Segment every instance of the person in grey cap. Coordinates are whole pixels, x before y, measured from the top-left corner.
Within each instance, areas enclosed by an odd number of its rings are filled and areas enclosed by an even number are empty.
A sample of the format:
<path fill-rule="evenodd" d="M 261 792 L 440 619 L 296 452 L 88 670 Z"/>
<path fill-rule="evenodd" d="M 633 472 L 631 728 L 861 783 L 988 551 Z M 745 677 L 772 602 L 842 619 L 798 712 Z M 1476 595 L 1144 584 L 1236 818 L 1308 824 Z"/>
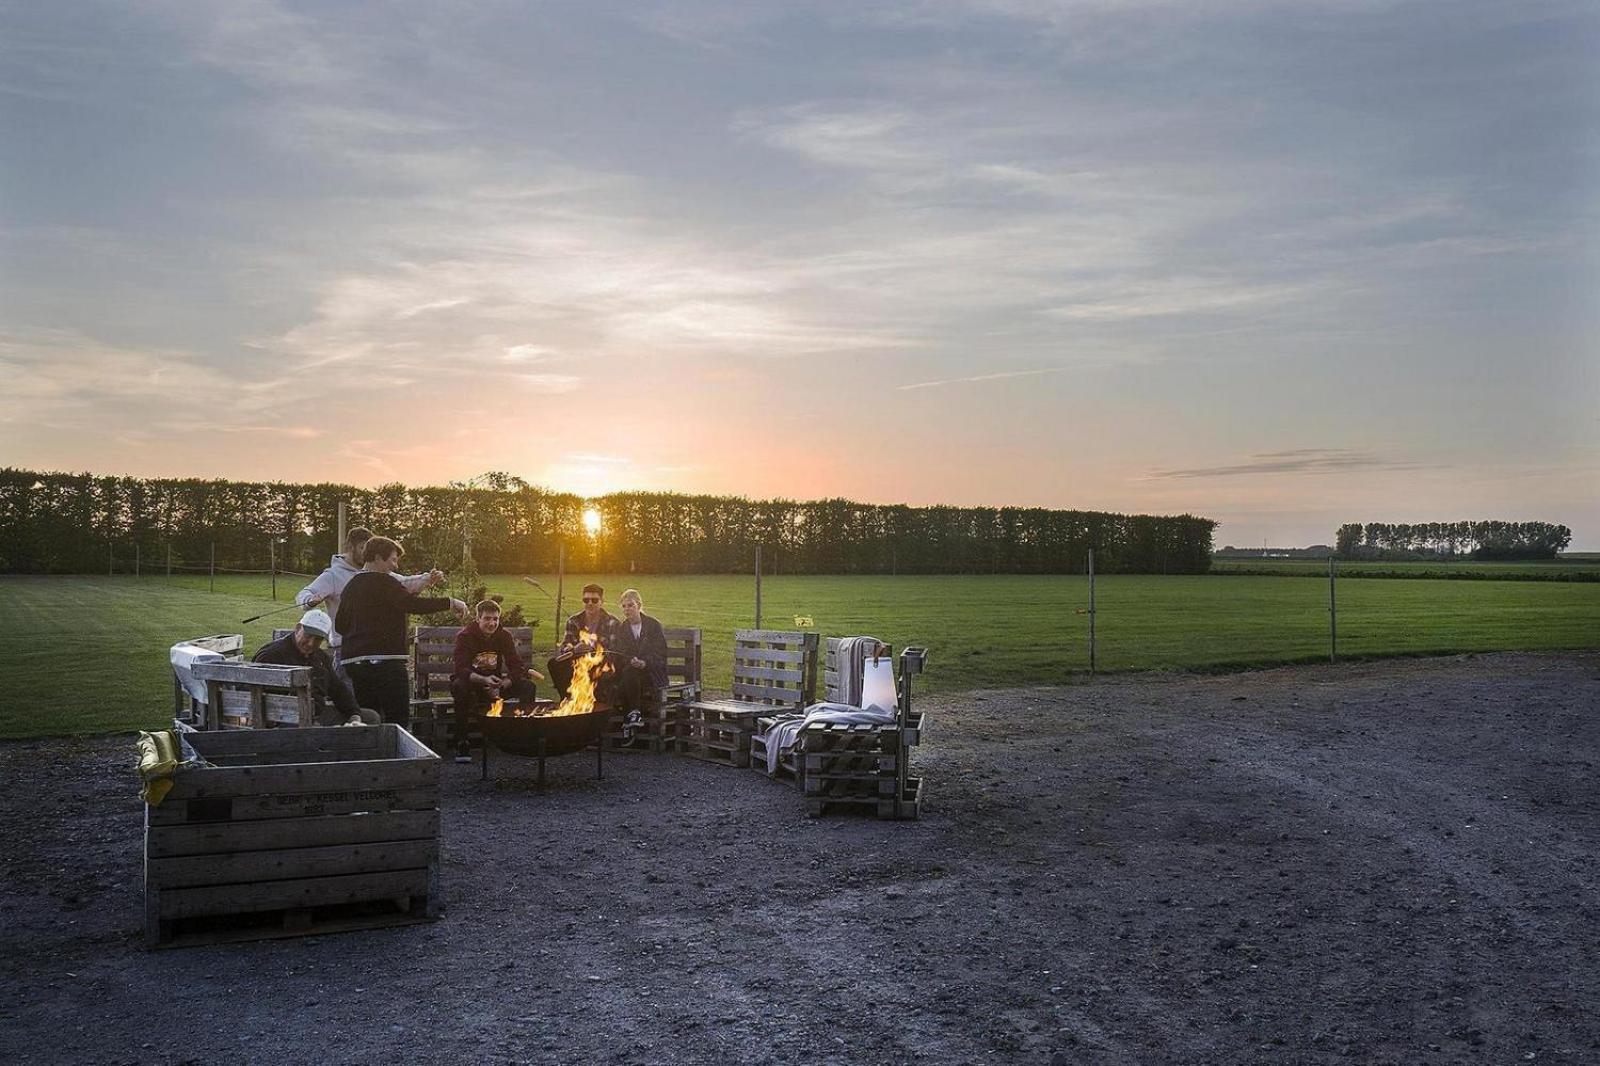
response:
<path fill-rule="evenodd" d="M 331 657 L 323 647 L 333 631 L 333 623 L 327 612 L 316 609 L 306 612 L 291 632 L 261 648 L 252 659 L 254 663 L 311 668 L 313 698 L 318 706 L 318 724 L 327 726 L 349 724 L 354 720 L 366 724 L 379 724 L 381 719 L 377 712 L 360 708 L 349 684 L 336 674 Z"/>

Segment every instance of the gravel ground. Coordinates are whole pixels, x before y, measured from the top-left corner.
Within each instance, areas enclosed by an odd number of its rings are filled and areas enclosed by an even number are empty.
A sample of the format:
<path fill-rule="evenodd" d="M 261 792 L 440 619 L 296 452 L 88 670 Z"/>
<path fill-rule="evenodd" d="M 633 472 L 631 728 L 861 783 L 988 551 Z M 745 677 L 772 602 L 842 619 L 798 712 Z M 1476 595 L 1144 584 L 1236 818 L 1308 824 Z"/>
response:
<path fill-rule="evenodd" d="M 933 718 L 916 763 L 931 785 L 922 821 L 887 824 L 848 816 L 809 820 L 797 792 L 757 775 L 675 757 L 619 754 L 598 782 L 584 756 L 554 760 L 549 791 L 533 792 L 531 761 L 500 758 L 487 785 L 474 766 L 445 766 L 444 850 L 448 914 L 434 925 L 152 953 L 141 949 L 141 816 L 127 739 L 0 745 L 6 842 L 0 898 L 0 1059 L 23 1062 L 646 1062 L 1481 1063 L 1600 1061 L 1600 867 L 1596 764 L 1600 759 L 1600 654 L 1478 656 L 1285 669 L 1216 677 L 1140 675 L 1060 688 L 986 692 L 918 702 Z"/>

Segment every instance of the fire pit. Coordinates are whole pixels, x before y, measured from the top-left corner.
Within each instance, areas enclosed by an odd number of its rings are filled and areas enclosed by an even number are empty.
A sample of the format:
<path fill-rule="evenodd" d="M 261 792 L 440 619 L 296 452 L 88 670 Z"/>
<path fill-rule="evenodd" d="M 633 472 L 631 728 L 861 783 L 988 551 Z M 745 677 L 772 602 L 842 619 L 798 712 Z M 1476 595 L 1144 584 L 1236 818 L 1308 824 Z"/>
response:
<path fill-rule="evenodd" d="M 492 745 L 507 753 L 535 757 L 539 760 L 538 788 L 545 785 L 545 758 L 579 752 L 592 743 L 596 746 L 597 778 L 603 778 L 603 732 L 611 707 L 597 698 L 597 682 L 611 671 L 603 646 L 584 631 L 584 653 L 575 656 L 572 683 L 567 698 L 558 704 L 548 700 L 536 700 L 526 706 L 510 706 L 498 700 L 483 717 L 482 778 L 488 780 L 489 750 Z"/>
<path fill-rule="evenodd" d="M 539 700 L 517 712 L 483 716 L 482 779 L 487 780 L 489 771 L 489 750 L 492 745 L 504 753 L 538 758 L 539 762 L 538 787 L 545 786 L 545 758 L 580 752 L 592 743 L 596 746 L 597 778 L 603 778 L 603 728 L 609 713 L 608 705 L 597 703 L 590 713 L 555 715 L 547 713 L 558 707 L 553 701 Z"/>

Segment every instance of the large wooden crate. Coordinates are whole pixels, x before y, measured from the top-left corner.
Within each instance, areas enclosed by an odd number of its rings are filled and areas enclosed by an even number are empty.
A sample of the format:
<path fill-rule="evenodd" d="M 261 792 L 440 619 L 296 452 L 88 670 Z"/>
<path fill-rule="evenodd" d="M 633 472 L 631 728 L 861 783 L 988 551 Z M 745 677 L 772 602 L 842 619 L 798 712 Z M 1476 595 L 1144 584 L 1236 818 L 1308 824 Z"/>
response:
<path fill-rule="evenodd" d="M 814 700 L 817 670 L 818 637 L 817 633 L 763 630 L 739 630 L 735 632 L 732 671 L 732 695 L 730 699 L 697 700 L 687 703 L 688 719 L 683 751 L 694 757 L 745 768 L 751 764 L 750 749 L 758 718 L 805 707 Z"/>
<path fill-rule="evenodd" d="M 189 733 L 185 737 L 210 765 L 180 769 L 161 804 L 146 808 L 145 847 L 146 943 L 152 948 L 338 931 L 427 920 L 437 916 L 441 906 L 438 845 L 440 760 L 399 725 L 373 726 Z"/>

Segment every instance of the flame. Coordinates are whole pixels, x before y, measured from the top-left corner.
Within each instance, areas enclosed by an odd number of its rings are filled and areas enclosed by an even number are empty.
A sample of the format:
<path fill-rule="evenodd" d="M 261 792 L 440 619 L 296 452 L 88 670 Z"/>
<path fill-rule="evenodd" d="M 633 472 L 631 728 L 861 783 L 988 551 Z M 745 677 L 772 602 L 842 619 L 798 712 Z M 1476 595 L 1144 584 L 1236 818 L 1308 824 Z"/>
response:
<path fill-rule="evenodd" d="M 592 713 L 596 708 L 596 685 L 599 679 L 613 671 L 612 665 L 606 660 L 604 647 L 594 635 L 586 630 L 580 630 L 580 643 L 593 645 L 587 653 L 573 658 L 573 674 L 567 697 L 558 705 L 552 708 L 517 708 L 510 713 L 513 717 L 559 717 Z M 505 716 L 504 699 L 497 699 L 485 713 L 488 718 Z"/>

